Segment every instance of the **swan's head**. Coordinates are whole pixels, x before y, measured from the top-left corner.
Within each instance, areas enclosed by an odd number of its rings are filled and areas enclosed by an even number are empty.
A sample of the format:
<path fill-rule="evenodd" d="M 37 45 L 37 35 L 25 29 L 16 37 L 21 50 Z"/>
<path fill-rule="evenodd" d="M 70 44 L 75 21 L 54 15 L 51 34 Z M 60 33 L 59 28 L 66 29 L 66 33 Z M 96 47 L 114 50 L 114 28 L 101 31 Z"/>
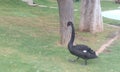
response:
<path fill-rule="evenodd" d="M 73 25 L 73 24 L 70 20 L 67 24 L 67 26 Z"/>

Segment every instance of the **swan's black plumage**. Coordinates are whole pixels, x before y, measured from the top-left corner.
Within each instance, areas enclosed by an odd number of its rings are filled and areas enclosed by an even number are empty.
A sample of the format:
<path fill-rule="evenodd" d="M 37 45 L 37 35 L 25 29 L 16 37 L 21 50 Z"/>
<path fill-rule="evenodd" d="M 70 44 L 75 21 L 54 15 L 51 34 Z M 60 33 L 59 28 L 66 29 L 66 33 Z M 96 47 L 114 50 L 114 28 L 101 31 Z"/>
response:
<path fill-rule="evenodd" d="M 74 40 L 75 36 L 75 34 L 74 27 L 72 22 L 68 22 L 67 25 L 67 27 L 71 26 L 72 30 L 71 36 L 70 40 L 68 44 L 68 48 L 71 54 L 76 55 L 74 56 L 78 56 L 77 57 L 76 61 L 77 60 L 80 58 L 84 59 L 85 61 L 85 66 L 87 63 L 88 58 L 89 59 L 93 59 L 98 57 L 97 56 L 95 52 L 95 51 L 92 50 L 92 49 L 85 45 L 73 45 Z"/>

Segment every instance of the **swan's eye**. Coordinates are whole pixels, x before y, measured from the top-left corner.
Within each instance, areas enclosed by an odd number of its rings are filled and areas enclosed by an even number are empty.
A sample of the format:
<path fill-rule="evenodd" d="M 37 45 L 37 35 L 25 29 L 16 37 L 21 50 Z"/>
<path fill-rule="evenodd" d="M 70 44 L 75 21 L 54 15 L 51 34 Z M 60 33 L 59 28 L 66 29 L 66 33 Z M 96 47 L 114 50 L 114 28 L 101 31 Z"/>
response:
<path fill-rule="evenodd" d="M 84 53 L 88 52 L 86 51 L 88 50 L 83 50 Z"/>

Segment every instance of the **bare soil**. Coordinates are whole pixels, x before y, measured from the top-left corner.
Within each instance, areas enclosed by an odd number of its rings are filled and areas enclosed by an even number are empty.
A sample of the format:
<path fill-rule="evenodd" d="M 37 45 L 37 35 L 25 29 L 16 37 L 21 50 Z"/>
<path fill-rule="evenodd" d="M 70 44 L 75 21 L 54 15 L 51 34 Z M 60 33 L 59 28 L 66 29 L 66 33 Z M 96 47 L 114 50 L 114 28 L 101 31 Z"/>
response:
<path fill-rule="evenodd" d="M 116 40 L 120 37 L 120 30 L 117 31 L 113 33 L 111 33 L 110 37 L 109 35 L 109 39 L 110 40 L 106 41 L 107 42 L 103 44 L 96 52 L 97 56 L 98 55 L 103 52 L 112 52 L 110 51 L 105 50 Z M 120 28 L 119 26 L 113 26 L 112 24 L 112 27 Z M 111 25 L 110 24 L 110 26 L 111 26 Z"/>

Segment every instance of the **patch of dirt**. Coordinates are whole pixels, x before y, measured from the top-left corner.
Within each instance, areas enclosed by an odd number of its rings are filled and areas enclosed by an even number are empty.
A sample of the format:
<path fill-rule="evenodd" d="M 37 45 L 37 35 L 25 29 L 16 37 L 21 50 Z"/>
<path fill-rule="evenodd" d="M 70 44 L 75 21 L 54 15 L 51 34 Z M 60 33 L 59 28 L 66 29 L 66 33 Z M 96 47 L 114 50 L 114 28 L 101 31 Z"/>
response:
<path fill-rule="evenodd" d="M 111 52 L 113 52 L 111 50 L 107 49 L 106 49 L 102 52 L 107 54 Z"/>
<path fill-rule="evenodd" d="M 28 55 L 24 53 L 18 52 L 20 51 L 7 47 L 9 48 L 0 48 L 0 55 L 5 56 L 10 56 L 12 54 L 19 56 L 23 61 L 28 61 L 37 60 L 39 58 L 37 56 L 29 55 Z"/>
<path fill-rule="evenodd" d="M 113 33 L 112 33 L 108 36 L 109 40 L 100 47 L 96 52 L 97 56 L 98 55 L 103 52 L 107 53 L 110 52 L 112 52 L 107 49 L 113 42 L 119 38 L 120 38 L 120 30 L 119 30 L 117 31 Z M 120 27 L 117 27 L 112 25 L 112 27 L 119 28 L 120 28 Z M 111 25 L 110 24 L 110 26 L 111 26 Z"/>
<path fill-rule="evenodd" d="M 90 39 L 80 36 L 76 35 L 76 38 L 82 41 L 84 41 L 88 42 L 89 40 Z"/>
<path fill-rule="evenodd" d="M 25 17 L 24 19 L 21 17 L 9 17 L 5 16 L 5 17 L 0 18 L 0 22 L 5 24 L 3 26 L 9 29 L 10 30 L 14 30 L 24 34 L 26 34 L 33 37 L 38 37 L 45 34 L 54 33 L 58 34 L 59 30 L 59 25 L 58 27 L 59 23 L 58 25 L 57 22 L 53 20 L 50 20 L 51 17 L 50 16 L 44 17 L 39 17 L 31 18 Z M 45 32 L 44 33 L 44 34 L 41 33 Z M 17 28 L 19 29 L 16 29 Z"/>
<path fill-rule="evenodd" d="M 97 55 L 99 55 L 101 53 L 114 42 L 118 37 L 118 35 L 117 35 L 113 38 L 112 38 L 109 40 L 104 44 L 96 51 Z"/>
<path fill-rule="evenodd" d="M 12 54 L 16 52 L 16 50 L 15 49 L 7 48 L 0 48 L 0 55 L 7 56 Z"/>

